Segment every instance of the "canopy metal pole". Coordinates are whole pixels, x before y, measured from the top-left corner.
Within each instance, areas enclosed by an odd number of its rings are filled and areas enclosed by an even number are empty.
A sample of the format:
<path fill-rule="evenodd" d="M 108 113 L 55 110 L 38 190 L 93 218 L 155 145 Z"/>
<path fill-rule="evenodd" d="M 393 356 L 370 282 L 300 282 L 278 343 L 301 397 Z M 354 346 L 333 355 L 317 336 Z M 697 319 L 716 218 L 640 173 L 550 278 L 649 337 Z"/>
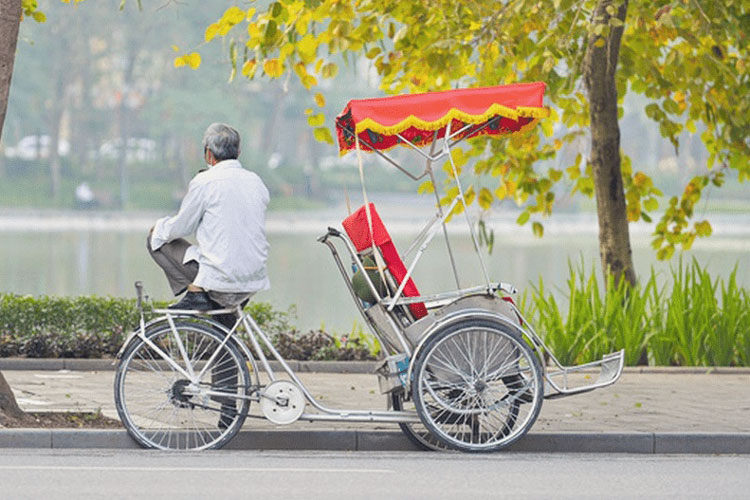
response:
<path fill-rule="evenodd" d="M 371 151 L 379 156 L 396 168 L 412 179 L 416 181 L 421 179 L 427 175 L 427 171 L 424 171 L 418 175 L 415 175 L 402 167 L 387 155 L 377 149 L 367 141 L 358 138 L 353 131 L 345 127 L 341 126 L 341 130 L 348 135 L 369 147 Z M 408 141 L 407 144 L 412 145 Z"/>
<path fill-rule="evenodd" d="M 451 164 L 459 192 L 459 197 L 464 209 L 465 216 L 475 250 L 480 262 L 481 267 L 487 284 L 487 289 L 491 290 L 491 284 L 484 260 L 481 254 L 471 221 L 468 212 L 468 208 L 466 204 L 463 190 L 459 178 L 458 172 L 450 152 L 450 146 L 449 141 L 451 122 L 447 123 L 444 141 L 444 151 L 447 155 Z"/>
<path fill-rule="evenodd" d="M 439 130 L 435 130 L 430 150 L 430 156 L 426 161 L 426 169 L 428 172 L 432 183 L 437 205 L 438 213 L 442 220 L 441 222 L 445 241 L 452 269 L 456 283 L 457 289 L 461 289 L 459 278 L 455 261 L 449 239 L 442 208 L 435 178 L 432 168 L 434 150 L 437 142 L 437 138 Z"/>

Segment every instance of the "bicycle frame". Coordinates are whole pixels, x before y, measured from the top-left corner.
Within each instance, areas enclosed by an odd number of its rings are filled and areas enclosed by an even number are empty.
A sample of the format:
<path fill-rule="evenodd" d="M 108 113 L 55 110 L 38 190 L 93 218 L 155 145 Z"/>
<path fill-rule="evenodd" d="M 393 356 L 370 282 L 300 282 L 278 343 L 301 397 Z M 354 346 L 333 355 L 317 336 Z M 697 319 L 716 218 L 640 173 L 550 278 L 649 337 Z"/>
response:
<path fill-rule="evenodd" d="M 204 312 L 196 311 L 178 311 L 166 309 L 155 309 L 154 312 L 163 315 L 147 323 L 145 323 L 142 312 L 139 329 L 134 330 L 123 345 L 122 351 L 135 338 L 140 339 L 156 352 L 162 359 L 194 385 L 197 386 L 201 378 L 211 367 L 218 353 L 227 342 L 234 341 L 253 368 L 257 383 L 255 393 L 245 396 L 210 390 L 203 391 L 207 396 L 228 397 L 258 401 L 264 396 L 255 360 L 259 360 L 271 383 L 279 379 L 262 349 L 261 343 L 267 348 L 275 360 L 281 365 L 282 369 L 300 389 L 308 402 L 321 413 L 303 413 L 299 419 L 310 421 L 336 421 L 398 423 L 419 423 L 419 418 L 415 412 L 388 410 L 336 409 L 326 407 L 319 402 L 295 373 L 254 319 L 239 307 L 232 309 L 224 309 Z M 229 331 L 218 323 L 204 317 L 199 319 L 226 333 L 225 338 L 197 374 L 187 357 L 184 346 L 175 326 L 175 319 L 180 317 L 199 318 L 201 314 L 209 318 L 215 314 L 236 313 L 239 319 Z M 146 336 L 147 327 L 166 321 L 169 325 L 179 350 L 187 369 L 183 368 Z M 249 348 L 237 333 L 239 325 L 244 325 L 250 343 Z"/>

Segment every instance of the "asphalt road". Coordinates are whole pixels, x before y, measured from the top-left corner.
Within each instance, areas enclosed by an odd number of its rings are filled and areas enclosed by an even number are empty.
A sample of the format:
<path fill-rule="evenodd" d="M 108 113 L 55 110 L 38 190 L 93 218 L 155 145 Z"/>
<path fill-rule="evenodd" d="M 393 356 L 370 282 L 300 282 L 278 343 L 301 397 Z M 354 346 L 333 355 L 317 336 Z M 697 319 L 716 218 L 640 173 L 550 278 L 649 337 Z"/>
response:
<path fill-rule="evenodd" d="M 466 498 L 530 497 L 569 498 L 653 497 L 746 498 L 750 487 L 750 457 L 745 456 L 534 454 L 511 453 L 487 455 L 446 454 L 422 452 L 383 453 L 349 452 L 280 452 L 226 451 L 183 454 L 128 450 L 0 450 L 0 498 L 82 499 L 87 498 L 286 498 Z"/>

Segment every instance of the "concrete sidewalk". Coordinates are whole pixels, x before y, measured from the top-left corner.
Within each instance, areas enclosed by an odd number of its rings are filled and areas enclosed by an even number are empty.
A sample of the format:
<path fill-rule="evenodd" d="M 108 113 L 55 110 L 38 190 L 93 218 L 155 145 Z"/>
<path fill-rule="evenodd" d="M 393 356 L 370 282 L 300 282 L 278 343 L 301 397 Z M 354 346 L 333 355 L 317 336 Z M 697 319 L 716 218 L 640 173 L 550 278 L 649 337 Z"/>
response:
<path fill-rule="evenodd" d="M 539 418 L 529 434 L 514 445 L 513 450 L 660 453 L 750 453 L 750 370 L 722 369 L 711 373 L 698 369 L 627 369 L 621 379 L 611 387 L 562 399 L 545 400 Z M 265 420 L 249 418 L 242 431 L 230 444 L 229 448 L 390 450 L 414 449 L 394 424 L 322 423 L 298 422 L 288 426 L 276 426 Z M 18 360 L 11 370 L 6 363 L 0 365 L 22 408 L 29 411 L 88 411 L 100 409 L 107 416 L 117 418 L 113 397 L 114 371 L 50 370 L 21 370 L 23 360 Z M 385 409 L 387 399 L 379 393 L 376 375 L 364 373 L 305 372 L 323 365 L 301 363 L 295 367 L 301 380 L 324 405 L 334 408 L 361 409 Z M 0 447 L 136 447 L 124 431 L 61 429 L 18 430 L 2 429 L 0 433 Z M 369 371 L 371 364 L 350 365 L 356 371 Z M 328 365 L 327 369 L 343 370 L 339 365 Z M 255 404 L 250 413 L 261 415 Z"/>

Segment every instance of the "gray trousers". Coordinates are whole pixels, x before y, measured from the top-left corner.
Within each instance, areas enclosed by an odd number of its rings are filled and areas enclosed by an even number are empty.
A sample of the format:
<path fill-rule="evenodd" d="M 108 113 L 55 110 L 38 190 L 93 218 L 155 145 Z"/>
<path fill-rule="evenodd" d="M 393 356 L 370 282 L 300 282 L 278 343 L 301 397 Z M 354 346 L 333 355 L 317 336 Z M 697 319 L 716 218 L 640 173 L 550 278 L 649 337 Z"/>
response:
<path fill-rule="evenodd" d="M 163 245 L 157 250 L 152 250 L 150 234 L 147 238 L 147 248 L 150 255 L 164 272 L 168 281 L 170 287 L 175 296 L 184 292 L 189 284 L 191 284 L 197 275 L 199 267 L 198 263 L 194 261 L 183 263 L 184 256 L 187 250 L 191 245 L 189 242 L 182 238 L 174 240 Z"/>
<path fill-rule="evenodd" d="M 177 239 L 163 245 L 157 250 L 152 250 L 150 234 L 147 238 L 147 248 L 151 256 L 164 272 L 173 293 L 178 296 L 191 284 L 197 275 L 200 265 L 194 261 L 182 262 L 190 243 L 183 239 Z M 228 358 L 224 363 L 220 361 L 212 371 L 212 384 L 217 384 L 218 380 L 221 380 L 219 388 L 224 385 L 227 391 L 234 392 L 237 382 L 237 372 Z M 231 417 L 236 413 L 235 400 L 230 398 L 214 397 L 213 399 L 222 403 L 221 413 Z M 213 317 L 229 329 L 233 327 L 237 319 L 236 314 L 220 314 Z M 209 296 L 221 305 L 225 305 L 223 298 L 233 298 L 239 294 L 223 294 L 209 291 Z"/>

